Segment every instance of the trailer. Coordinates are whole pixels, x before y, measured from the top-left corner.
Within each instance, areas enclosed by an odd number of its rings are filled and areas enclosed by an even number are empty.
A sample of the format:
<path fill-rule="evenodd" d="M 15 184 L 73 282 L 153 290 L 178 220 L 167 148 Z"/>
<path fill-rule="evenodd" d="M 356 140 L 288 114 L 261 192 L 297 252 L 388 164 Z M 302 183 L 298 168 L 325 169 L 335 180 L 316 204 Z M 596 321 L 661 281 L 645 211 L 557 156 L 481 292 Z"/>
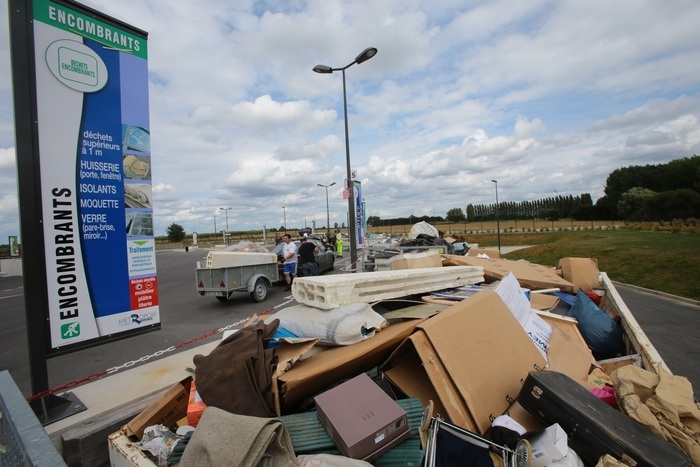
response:
<path fill-rule="evenodd" d="M 270 253 L 227 251 L 209 251 L 205 263 L 197 262 L 195 282 L 197 291 L 200 296 L 213 296 L 218 300 L 223 302 L 231 300 L 234 292 L 248 292 L 256 302 L 263 302 L 267 297 L 268 289 L 272 287 L 272 283 L 279 280 L 276 254 Z"/>

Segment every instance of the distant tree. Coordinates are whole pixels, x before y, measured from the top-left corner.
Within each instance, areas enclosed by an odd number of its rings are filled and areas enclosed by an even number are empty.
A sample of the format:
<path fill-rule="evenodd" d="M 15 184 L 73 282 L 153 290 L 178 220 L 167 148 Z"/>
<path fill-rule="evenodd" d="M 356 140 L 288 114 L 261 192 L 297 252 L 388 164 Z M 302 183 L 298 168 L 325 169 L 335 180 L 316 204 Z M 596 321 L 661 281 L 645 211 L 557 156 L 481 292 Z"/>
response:
<path fill-rule="evenodd" d="M 475 221 L 475 207 L 471 204 L 469 204 L 466 209 L 466 211 L 467 221 L 471 222 Z"/>
<path fill-rule="evenodd" d="M 555 209 L 551 209 L 540 213 L 540 217 L 550 221 L 556 221 L 560 219 L 559 214 L 559 212 Z"/>
<path fill-rule="evenodd" d="M 635 221 L 648 220 L 647 217 L 646 207 L 648 203 L 657 193 L 647 188 L 635 187 L 628 190 L 621 195 L 620 199 L 617 203 L 617 209 L 620 216 L 626 220 Z"/>
<path fill-rule="evenodd" d="M 367 224 L 370 225 L 375 226 L 379 226 L 380 224 L 380 217 L 378 216 L 369 216 L 367 219 Z"/>
<path fill-rule="evenodd" d="M 670 221 L 674 219 L 697 217 L 700 213 L 700 193 L 691 189 L 685 188 L 656 194 L 645 202 L 644 207 L 644 211 L 648 220 L 663 220 Z"/>
<path fill-rule="evenodd" d="M 466 219 L 464 213 L 462 209 L 457 207 L 458 208 L 453 208 L 447 211 L 446 218 L 449 222 L 462 222 Z"/>
<path fill-rule="evenodd" d="M 185 237 L 185 232 L 184 228 L 180 225 L 175 223 L 172 223 L 167 227 L 166 232 L 169 241 L 174 242 L 178 242 L 182 241 Z"/>

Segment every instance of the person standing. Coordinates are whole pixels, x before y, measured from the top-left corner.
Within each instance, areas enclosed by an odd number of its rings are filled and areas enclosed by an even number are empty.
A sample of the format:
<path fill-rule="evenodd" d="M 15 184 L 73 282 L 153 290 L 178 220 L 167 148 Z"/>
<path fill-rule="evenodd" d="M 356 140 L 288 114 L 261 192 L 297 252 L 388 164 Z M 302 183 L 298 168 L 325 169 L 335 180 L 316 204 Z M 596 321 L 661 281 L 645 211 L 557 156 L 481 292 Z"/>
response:
<path fill-rule="evenodd" d="M 339 258 L 343 256 L 343 242 L 342 235 L 340 232 L 340 230 L 336 230 L 335 233 L 336 251 Z"/>
<path fill-rule="evenodd" d="M 287 285 L 285 291 L 291 290 L 291 285 L 297 273 L 297 246 L 292 242 L 291 235 L 285 234 L 283 238 L 284 244 L 282 252 L 284 260 L 283 265 L 283 269 Z"/>
<path fill-rule="evenodd" d="M 275 245 L 277 245 L 283 242 L 282 238 L 280 234 L 281 233 L 276 233 L 275 236 Z"/>
<path fill-rule="evenodd" d="M 317 265 L 315 255 L 319 250 L 318 248 L 313 242 L 309 242 L 306 237 L 301 237 L 301 243 L 298 249 L 299 261 L 301 268 L 301 273 L 302 277 L 315 276 L 319 275 L 318 263 Z"/>

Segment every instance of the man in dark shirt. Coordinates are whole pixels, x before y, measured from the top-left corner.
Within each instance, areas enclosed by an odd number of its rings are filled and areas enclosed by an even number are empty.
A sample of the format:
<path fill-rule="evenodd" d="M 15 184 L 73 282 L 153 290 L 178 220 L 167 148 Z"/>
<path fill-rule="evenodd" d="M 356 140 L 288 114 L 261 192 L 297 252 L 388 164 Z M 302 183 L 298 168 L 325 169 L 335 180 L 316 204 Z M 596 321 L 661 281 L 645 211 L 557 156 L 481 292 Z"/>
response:
<path fill-rule="evenodd" d="M 315 259 L 315 255 L 319 250 L 317 246 L 312 242 L 308 242 L 306 237 L 302 237 L 300 241 L 301 241 L 298 251 L 299 258 L 302 274 L 304 277 L 309 276 L 318 276 L 319 274 L 318 266 Z"/>

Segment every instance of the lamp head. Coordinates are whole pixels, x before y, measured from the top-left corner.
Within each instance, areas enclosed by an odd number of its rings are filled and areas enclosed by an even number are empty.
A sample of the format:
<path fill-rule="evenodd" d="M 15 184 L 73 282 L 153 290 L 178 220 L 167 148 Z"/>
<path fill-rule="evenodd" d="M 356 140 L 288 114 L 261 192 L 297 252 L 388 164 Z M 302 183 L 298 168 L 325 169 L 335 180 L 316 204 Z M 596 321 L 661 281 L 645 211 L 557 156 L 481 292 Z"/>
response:
<path fill-rule="evenodd" d="M 491 182 L 496 183 L 497 183 L 497 180 L 491 180 Z"/>
<path fill-rule="evenodd" d="M 313 68 L 314 73 L 315 72 L 325 74 L 329 74 L 333 72 L 333 70 L 331 67 L 324 65 L 318 65 Z"/>
<path fill-rule="evenodd" d="M 371 47 L 364 50 L 356 57 L 355 62 L 355 63 L 360 64 L 363 62 L 368 60 L 377 54 L 378 51 L 377 48 Z"/>
<path fill-rule="evenodd" d="M 336 183 L 337 182 L 333 182 L 328 186 L 334 186 Z"/>

